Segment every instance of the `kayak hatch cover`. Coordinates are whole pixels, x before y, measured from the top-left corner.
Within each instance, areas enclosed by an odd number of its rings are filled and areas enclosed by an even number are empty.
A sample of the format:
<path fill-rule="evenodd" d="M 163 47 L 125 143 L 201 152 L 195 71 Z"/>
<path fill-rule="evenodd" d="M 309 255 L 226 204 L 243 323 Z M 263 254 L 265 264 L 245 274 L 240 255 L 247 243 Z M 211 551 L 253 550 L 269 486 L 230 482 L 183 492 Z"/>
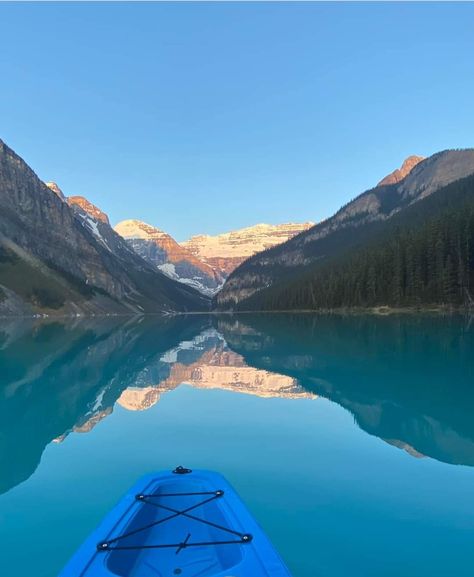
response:
<path fill-rule="evenodd" d="M 291 577 L 289 571 L 265 534 L 228 482 L 217 472 L 179 468 L 171 472 L 159 472 L 145 476 L 136 483 L 80 547 L 58 577 Z"/>

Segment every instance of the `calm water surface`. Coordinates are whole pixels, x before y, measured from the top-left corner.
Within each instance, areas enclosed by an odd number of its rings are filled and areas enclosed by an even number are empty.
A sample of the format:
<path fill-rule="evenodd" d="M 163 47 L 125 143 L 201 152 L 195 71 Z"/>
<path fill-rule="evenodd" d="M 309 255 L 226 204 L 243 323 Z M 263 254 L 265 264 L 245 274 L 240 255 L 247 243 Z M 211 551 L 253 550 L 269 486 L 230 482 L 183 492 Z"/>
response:
<path fill-rule="evenodd" d="M 216 318 L 194 317 L 152 321 L 85 321 L 67 324 L 0 321 L 0 574 L 4 577 L 53 577 L 96 524 L 141 474 L 182 464 L 188 467 L 218 469 L 232 482 L 277 547 L 296 577 L 461 577 L 474 575 L 474 329 L 465 318 L 398 317 L 250 316 Z"/>

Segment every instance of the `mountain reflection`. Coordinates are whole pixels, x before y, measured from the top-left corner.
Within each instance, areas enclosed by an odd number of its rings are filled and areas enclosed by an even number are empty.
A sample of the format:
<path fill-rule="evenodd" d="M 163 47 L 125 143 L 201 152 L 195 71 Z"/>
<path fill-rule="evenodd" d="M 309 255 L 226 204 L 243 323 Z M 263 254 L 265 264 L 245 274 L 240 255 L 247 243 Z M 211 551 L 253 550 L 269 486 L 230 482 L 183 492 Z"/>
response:
<path fill-rule="evenodd" d="M 263 397 L 311 398 L 315 395 L 304 390 L 293 377 L 247 366 L 242 357 L 228 348 L 221 335 L 211 328 L 207 316 L 194 316 L 124 322 L 116 319 L 105 321 L 92 320 L 66 324 L 42 322 L 36 325 L 29 322 L 2 324 L 0 332 L 0 459 L 3 465 L 0 474 L 0 494 L 25 480 L 36 470 L 45 447 L 51 442 L 63 442 L 71 432 L 82 433 L 91 431 L 98 423 L 111 414 L 116 403 L 129 410 L 145 410 L 157 403 L 161 395 L 185 382 L 197 388 L 218 388 L 247 393 Z"/>
<path fill-rule="evenodd" d="M 262 369 L 271 370 L 293 377 L 307 390 L 334 401 L 352 413 L 358 425 L 364 430 L 417 457 L 428 456 L 447 463 L 474 465 L 474 332 L 463 318 L 436 316 L 404 316 L 386 317 L 364 316 L 321 316 L 303 315 L 275 315 L 245 316 L 237 320 L 221 319 L 217 325 L 231 348 L 243 356 L 248 364 Z"/>
<path fill-rule="evenodd" d="M 140 376 L 168 350 L 184 339 L 192 338 L 209 324 L 207 318 L 198 316 L 191 318 L 182 316 L 153 322 L 148 320 L 124 322 L 114 318 L 106 321 L 91 320 L 65 324 L 56 323 L 2 322 L 0 329 L 0 458 L 3 467 L 0 473 L 0 494 L 27 479 L 35 470 L 47 445 L 53 440 L 60 440 L 71 430 L 87 430 L 96 421 L 111 412 L 113 405 L 127 387 L 135 385 Z M 163 365 L 163 379 L 168 376 L 169 366 Z"/>
<path fill-rule="evenodd" d="M 84 320 L 65 323 L 38 321 L 2 322 L 0 328 L 0 494 L 25 480 L 36 470 L 45 447 L 52 442 L 63 442 L 71 432 L 86 433 L 111 414 L 116 404 L 128 410 L 141 411 L 156 405 L 162 395 L 184 383 L 200 389 L 223 389 L 267 398 L 276 397 L 289 399 L 326 397 L 350 411 L 361 428 L 416 457 L 429 456 L 448 463 L 474 465 L 474 386 L 473 333 L 462 320 L 452 317 L 349 317 L 298 315 L 277 315 L 208 317 L 200 315 L 162 319 L 120 320 Z"/>
<path fill-rule="evenodd" d="M 174 389 L 184 383 L 199 389 L 218 389 L 244 393 L 264 398 L 278 397 L 283 398 L 315 398 L 315 394 L 306 391 L 294 378 L 246 365 L 242 356 L 230 350 L 222 336 L 214 329 L 210 328 L 201 332 L 191 340 L 183 340 L 175 347 L 171 348 L 134 376 L 133 385 L 122 389 L 116 403 L 126 409 L 132 411 L 141 411 L 149 409 L 159 401 L 161 395 Z M 101 391 L 91 410 L 80 422 L 73 427 L 72 432 L 88 432 L 99 422 L 113 412 L 113 407 L 107 404 L 110 399 L 104 398 Z M 55 441 L 62 441 L 67 435 L 63 435 Z"/>

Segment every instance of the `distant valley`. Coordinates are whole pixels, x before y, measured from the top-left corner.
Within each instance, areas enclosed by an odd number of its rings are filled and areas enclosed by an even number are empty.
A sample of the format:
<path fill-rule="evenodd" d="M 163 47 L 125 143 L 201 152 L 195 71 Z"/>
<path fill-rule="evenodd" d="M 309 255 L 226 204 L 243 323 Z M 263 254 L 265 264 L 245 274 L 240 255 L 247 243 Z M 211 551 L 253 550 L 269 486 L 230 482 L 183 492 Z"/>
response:
<path fill-rule="evenodd" d="M 83 196 L 67 196 L 55 181 L 42 182 L 29 166 L 12 150 L 0 140 L 0 316 L 62 316 L 140 314 L 169 314 L 210 310 L 210 297 L 219 290 L 230 272 L 247 257 L 261 249 L 283 242 L 311 225 L 260 225 L 216 237 L 200 236 L 180 244 L 169 235 L 155 227 L 136 220 L 123 221 L 113 229 L 106 213 Z M 212 259 L 206 256 L 208 250 L 212 251 Z"/>
<path fill-rule="evenodd" d="M 322 222 L 259 224 L 217 235 L 196 235 L 181 243 L 155 225 L 132 219 L 122 221 L 113 228 L 106 213 L 84 196 L 67 196 L 56 182 L 44 183 L 16 153 L 0 141 L 0 316 L 167 314 L 208 311 L 311 310 L 350 308 L 443 306 L 447 307 L 474 306 L 474 149 L 442 151 L 429 157 L 411 156 L 398 168 Z M 309 218 L 317 211 L 308 207 Z"/>
<path fill-rule="evenodd" d="M 214 236 L 206 235 L 193 236 L 187 241 L 179 243 L 168 234 L 153 226 L 137 220 L 127 220 L 116 224 L 115 229 L 140 256 L 171 278 L 189 285 L 207 295 L 213 295 L 222 287 L 229 274 L 249 257 L 261 251 L 285 242 L 296 235 L 313 226 L 312 222 L 299 224 L 289 223 L 278 225 L 261 224 Z"/>

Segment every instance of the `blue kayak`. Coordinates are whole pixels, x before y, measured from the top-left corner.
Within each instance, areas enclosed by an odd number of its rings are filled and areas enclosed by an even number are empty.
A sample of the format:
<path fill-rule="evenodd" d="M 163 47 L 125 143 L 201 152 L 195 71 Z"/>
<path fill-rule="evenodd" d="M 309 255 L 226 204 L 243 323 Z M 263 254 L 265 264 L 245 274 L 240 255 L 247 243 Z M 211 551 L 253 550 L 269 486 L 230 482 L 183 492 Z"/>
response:
<path fill-rule="evenodd" d="M 289 571 L 263 531 L 228 482 L 218 473 L 179 467 L 171 472 L 159 472 L 142 477 L 122 499 L 78 550 L 61 573 L 59 577 L 187 577 L 290 577 Z"/>

